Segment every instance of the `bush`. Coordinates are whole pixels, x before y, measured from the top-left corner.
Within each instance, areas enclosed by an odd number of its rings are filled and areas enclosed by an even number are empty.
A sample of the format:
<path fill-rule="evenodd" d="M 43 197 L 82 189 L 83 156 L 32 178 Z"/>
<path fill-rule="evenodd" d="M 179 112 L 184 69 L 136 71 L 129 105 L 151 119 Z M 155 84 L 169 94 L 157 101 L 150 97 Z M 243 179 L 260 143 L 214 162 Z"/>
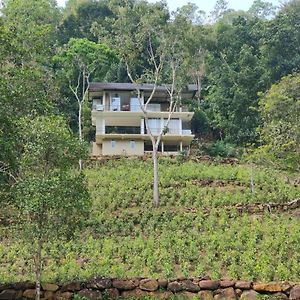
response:
<path fill-rule="evenodd" d="M 217 141 L 213 143 L 207 143 L 199 144 L 199 154 L 204 155 L 208 155 L 214 157 L 238 157 L 240 156 L 240 152 L 234 145 L 221 141 Z"/>

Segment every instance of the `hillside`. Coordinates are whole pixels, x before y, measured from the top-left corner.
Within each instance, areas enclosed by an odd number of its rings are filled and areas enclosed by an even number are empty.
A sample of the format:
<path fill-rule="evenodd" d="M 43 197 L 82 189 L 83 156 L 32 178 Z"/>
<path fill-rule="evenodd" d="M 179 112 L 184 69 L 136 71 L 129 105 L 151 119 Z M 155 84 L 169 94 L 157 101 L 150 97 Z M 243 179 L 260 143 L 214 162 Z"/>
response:
<path fill-rule="evenodd" d="M 283 280 L 298 281 L 300 272 L 300 221 L 295 214 L 295 210 L 283 205 L 275 206 L 299 198 L 300 187 L 291 183 L 286 183 L 286 176 L 273 170 L 254 167 L 254 193 L 251 192 L 250 181 L 251 168 L 247 165 L 216 164 L 209 162 L 196 163 L 192 161 L 180 162 L 169 159 L 160 159 L 161 207 L 153 210 L 151 203 L 152 195 L 151 184 L 152 172 L 151 161 L 131 160 L 124 159 L 91 166 L 85 171 L 93 201 L 93 212 L 73 241 L 48 244 L 44 250 L 45 258 L 45 270 L 43 280 L 64 282 L 73 279 L 85 279 L 96 275 L 122 278 L 126 277 L 149 276 L 153 278 L 208 275 L 214 278 L 226 277 L 259 280 Z M 4 281 L 15 281 L 32 279 L 32 267 L 29 262 L 28 245 L 20 245 L 17 232 L 14 239 L 3 238 L 7 227 L 2 225 L 2 240 L 0 246 L 0 278 Z"/>

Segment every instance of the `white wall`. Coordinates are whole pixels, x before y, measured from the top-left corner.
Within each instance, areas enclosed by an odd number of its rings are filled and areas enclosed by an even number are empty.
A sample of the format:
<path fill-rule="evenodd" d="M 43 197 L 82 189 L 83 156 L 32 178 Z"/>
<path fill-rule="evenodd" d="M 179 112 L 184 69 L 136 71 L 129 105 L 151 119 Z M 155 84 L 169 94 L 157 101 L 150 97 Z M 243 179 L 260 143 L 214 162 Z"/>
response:
<path fill-rule="evenodd" d="M 112 140 L 105 140 L 104 142 L 103 140 L 102 150 L 102 154 L 105 155 L 113 155 L 138 156 L 143 156 L 144 154 L 144 142 L 142 141 L 137 141 L 135 140 L 133 144 L 130 140 L 114 140 L 114 143 L 112 143 Z"/>

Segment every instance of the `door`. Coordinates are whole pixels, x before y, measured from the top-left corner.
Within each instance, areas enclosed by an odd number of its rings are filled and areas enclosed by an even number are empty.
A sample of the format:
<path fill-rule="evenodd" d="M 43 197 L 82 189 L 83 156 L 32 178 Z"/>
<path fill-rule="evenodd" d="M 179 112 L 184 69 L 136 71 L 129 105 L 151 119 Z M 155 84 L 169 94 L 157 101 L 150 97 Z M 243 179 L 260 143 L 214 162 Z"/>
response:
<path fill-rule="evenodd" d="M 120 111 L 121 101 L 120 97 L 111 97 L 110 110 L 113 111 Z"/>

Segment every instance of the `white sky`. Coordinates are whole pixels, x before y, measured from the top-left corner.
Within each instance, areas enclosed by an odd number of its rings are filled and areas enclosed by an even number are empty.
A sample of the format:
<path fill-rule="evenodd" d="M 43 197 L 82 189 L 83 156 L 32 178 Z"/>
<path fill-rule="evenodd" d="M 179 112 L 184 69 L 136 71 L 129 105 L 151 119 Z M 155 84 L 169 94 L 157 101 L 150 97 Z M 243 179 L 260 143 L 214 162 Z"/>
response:
<path fill-rule="evenodd" d="M 211 11 L 216 1 L 214 0 L 199 1 L 193 0 L 187 1 L 189 0 L 167 0 L 168 5 L 171 10 L 173 10 L 186 4 L 189 2 L 195 3 L 199 8 L 199 9 L 203 10 L 207 12 Z M 254 0 L 229 0 L 229 8 L 231 8 L 237 10 L 241 9 L 242 10 L 246 10 L 250 7 Z M 278 4 L 282 1 L 278 0 L 267 0 L 267 2 L 271 2 L 275 5 L 280 5 Z M 67 0 L 57 0 L 58 5 L 60 6 L 64 6 L 64 5 Z M 149 2 L 157 2 L 153 0 L 152 0 Z"/>

